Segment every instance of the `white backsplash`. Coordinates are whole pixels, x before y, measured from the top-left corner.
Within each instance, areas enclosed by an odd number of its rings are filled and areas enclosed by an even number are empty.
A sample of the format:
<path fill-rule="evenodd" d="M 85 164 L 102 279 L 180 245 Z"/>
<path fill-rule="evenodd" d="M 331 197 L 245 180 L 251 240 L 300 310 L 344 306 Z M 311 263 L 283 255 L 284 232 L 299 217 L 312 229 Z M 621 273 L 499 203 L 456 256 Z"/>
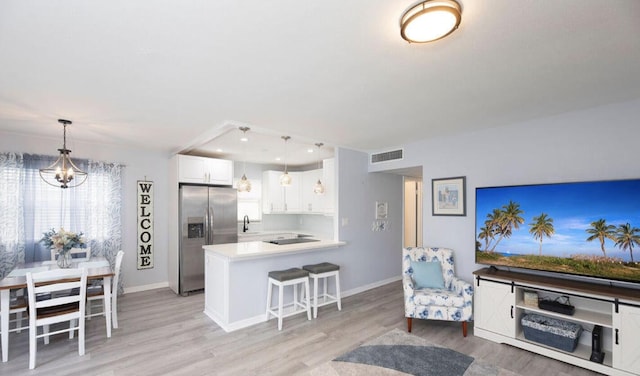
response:
<path fill-rule="evenodd" d="M 302 233 L 309 233 L 325 239 L 333 239 L 333 217 L 321 215 L 312 215 L 306 214 L 302 215 L 290 214 L 263 214 L 261 222 L 251 222 L 248 226 L 250 232 L 273 231 L 296 231 Z M 242 233 L 243 223 L 239 221 L 238 226 L 238 233 Z"/>

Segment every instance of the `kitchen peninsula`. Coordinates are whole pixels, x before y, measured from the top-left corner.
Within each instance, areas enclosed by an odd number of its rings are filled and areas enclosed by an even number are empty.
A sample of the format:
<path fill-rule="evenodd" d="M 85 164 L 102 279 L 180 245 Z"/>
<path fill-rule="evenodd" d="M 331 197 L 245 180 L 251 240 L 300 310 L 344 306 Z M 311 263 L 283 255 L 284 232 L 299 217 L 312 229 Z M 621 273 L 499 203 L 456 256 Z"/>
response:
<path fill-rule="evenodd" d="M 291 244 L 274 244 L 263 241 L 255 241 L 204 246 L 205 258 L 205 306 L 204 313 L 223 329 L 228 332 L 236 330 L 265 321 L 266 317 L 267 275 L 269 271 L 279 270 L 327 261 L 331 263 L 332 257 L 345 242 L 329 240 L 310 241 Z"/>

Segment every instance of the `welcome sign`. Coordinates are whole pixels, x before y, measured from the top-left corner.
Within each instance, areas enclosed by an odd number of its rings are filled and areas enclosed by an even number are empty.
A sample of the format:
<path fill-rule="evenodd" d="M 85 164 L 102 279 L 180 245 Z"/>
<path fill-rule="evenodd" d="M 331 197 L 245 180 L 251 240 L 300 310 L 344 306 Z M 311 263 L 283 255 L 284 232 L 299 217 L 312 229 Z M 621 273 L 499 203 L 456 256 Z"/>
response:
<path fill-rule="evenodd" d="M 137 270 L 154 268 L 153 251 L 153 181 L 137 181 L 137 223 L 138 227 L 137 250 Z"/>

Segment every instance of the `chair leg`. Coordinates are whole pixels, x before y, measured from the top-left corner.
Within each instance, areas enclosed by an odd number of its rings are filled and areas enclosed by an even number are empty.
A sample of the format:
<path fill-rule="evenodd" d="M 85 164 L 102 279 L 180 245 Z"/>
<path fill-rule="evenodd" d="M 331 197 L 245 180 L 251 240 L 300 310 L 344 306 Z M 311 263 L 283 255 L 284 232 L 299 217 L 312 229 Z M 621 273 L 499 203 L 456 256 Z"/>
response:
<path fill-rule="evenodd" d="M 85 353 L 85 320 L 81 317 L 78 321 L 78 351 L 80 356 L 83 356 Z"/>
<path fill-rule="evenodd" d="M 118 327 L 117 305 L 117 299 L 114 294 L 114 292 L 112 292 L 112 302 L 111 306 L 112 314 L 112 324 L 113 328 L 117 329 Z"/>
<path fill-rule="evenodd" d="M 37 340 L 36 336 L 37 328 L 34 326 L 30 326 L 29 331 L 29 369 L 34 369 L 35 367 L 35 361 L 37 345 Z"/>
<path fill-rule="evenodd" d="M 49 325 L 44 325 L 43 328 L 43 334 L 45 334 L 49 333 Z M 45 336 L 44 337 L 44 344 L 47 345 L 49 344 L 49 336 L 47 335 Z"/>
<path fill-rule="evenodd" d="M 91 320 L 91 314 L 92 314 L 91 310 L 92 302 L 91 300 L 87 300 L 85 304 L 85 316 L 87 320 Z"/>
<path fill-rule="evenodd" d="M 75 319 L 71 319 L 69 323 L 69 327 L 71 330 L 69 332 L 69 339 L 74 339 L 75 331 L 76 329 L 71 329 L 73 328 L 75 328 L 77 325 L 77 320 Z"/>
<path fill-rule="evenodd" d="M 463 337 L 467 337 L 468 322 L 466 321 L 462 322 Z"/>
<path fill-rule="evenodd" d="M 278 331 L 282 330 L 283 314 L 283 294 L 284 286 L 280 285 L 278 291 L 279 289 L 278 294 L 279 294 L 278 299 L 279 300 L 278 307 Z"/>
<path fill-rule="evenodd" d="M 335 278 L 336 295 L 337 301 L 338 310 L 340 311 L 341 309 L 341 297 L 340 282 L 339 273 L 336 273 Z"/>
<path fill-rule="evenodd" d="M 22 312 L 17 312 L 16 315 L 16 319 L 17 333 L 21 333 L 22 327 L 22 322 L 23 318 L 22 316 Z"/>
<path fill-rule="evenodd" d="M 313 306 L 313 317 L 317 319 L 318 307 L 318 287 L 319 281 L 317 277 L 313 278 L 314 284 Z M 325 284 L 325 288 L 324 292 L 326 295 L 326 278 L 324 278 Z"/>
<path fill-rule="evenodd" d="M 407 317 L 407 329 L 409 333 L 411 332 L 412 328 L 412 319 L 411 317 Z"/>
<path fill-rule="evenodd" d="M 307 279 L 304 283 L 304 287 L 306 294 L 306 308 L 308 319 L 309 320 L 311 320 L 311 310 L 310 299 L 311 301 L 310 294 L 309 279 Z M 317 316 L 317 311 L 315 311 L 316 313 Z"/>

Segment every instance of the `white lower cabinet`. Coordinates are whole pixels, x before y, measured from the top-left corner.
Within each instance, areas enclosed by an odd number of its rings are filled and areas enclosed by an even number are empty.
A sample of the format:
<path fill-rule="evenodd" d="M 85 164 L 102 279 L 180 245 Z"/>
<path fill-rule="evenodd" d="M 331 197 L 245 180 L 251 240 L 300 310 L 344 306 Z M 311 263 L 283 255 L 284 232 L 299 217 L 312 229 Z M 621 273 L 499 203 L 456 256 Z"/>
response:
<path fill-rule="evenodd" d="M 615 368 L 638 374 L 640 373 L 640 308 L 622 305 L 618 305 L 618 312 L 613 314 L 614 320 L 614 329 L 613 338 L 614 342 L 613 361 L 613 365 Z"/>
<path fill-rule="evenodd" d="M 511 286 L 503 283 L 483 281 L 476 286 L 474 294 L 474 312 L 475 328 L 479 328 L 497 334 L 511 337 L 515 337 L 515 295 L 511 290 Z"/>
<path fill-rule="evenodd" d="M 475 272 L 474 313 L 474 335 L 499 343 L 504 343 L 591 370 L 609 375 L 629 376 L 640 375 L 640 347 L 637 342 L 640 337 L 640 295 L 637 290 L 572 280 L 573 281 L 500 270 L 482 269 Z M 576 348 L 572 353 L 526 339 L 520 319 L 527 314 L 535 314 L 566 321 L 581 325 L 583 330 Z M 553 300 L 567 296 L 576 311 L 571 315 L 540 309 L 534 300 L 525 299 L 525 295 L 536 296 L 540 299 Z M 590 360 L 592 352 L 592 338 L 591 333 L 595 325 L 602 326 L 601 349 L 604 353 L 604 360 L 601 364 Z"/>

